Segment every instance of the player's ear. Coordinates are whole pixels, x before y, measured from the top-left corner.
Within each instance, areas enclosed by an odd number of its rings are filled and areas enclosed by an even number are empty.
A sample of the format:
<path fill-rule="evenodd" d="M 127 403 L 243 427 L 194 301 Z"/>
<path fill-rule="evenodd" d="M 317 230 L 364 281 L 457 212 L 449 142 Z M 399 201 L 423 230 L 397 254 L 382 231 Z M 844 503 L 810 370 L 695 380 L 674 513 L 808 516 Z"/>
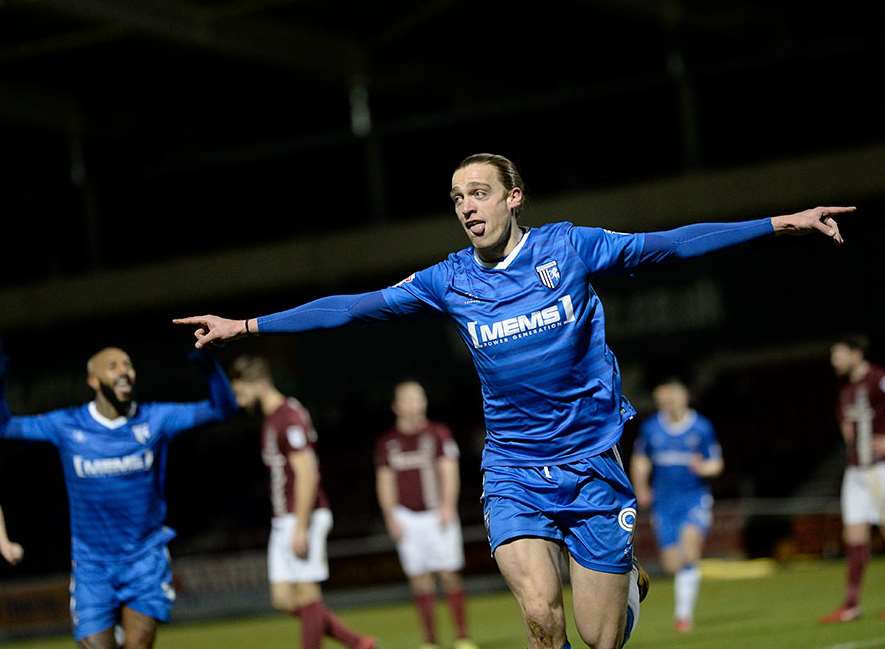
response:
<path fill-rule="evenodd" d="M 522 206 L 523 200 L 523 193 L 520 187 L 513 187 L 508 194 L 507 201 L 507 205 L 510 210 L 518 209 Z"/>
<path fill-rule="evenodd" d="M 99 383 L 97 378 L 93 374 L 87 375 L 87 384 L 92 390 L 97 391 L 99 388 Z"/>

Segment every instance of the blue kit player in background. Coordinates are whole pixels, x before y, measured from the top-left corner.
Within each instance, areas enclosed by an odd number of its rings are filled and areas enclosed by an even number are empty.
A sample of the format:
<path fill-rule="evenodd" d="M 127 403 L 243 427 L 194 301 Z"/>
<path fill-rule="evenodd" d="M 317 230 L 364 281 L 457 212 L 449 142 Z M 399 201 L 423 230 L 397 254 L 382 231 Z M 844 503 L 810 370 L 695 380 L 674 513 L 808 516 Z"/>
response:
<path fill-rule="evenodd" d="M 136 373 L 128 354 L 119 348 L 105 348 L 94 355 L 87 363 L 87 384 L 96 393 L 93 402 L 34 416 L 11 416 L 3 392 L 5 376 L 0 375 L 0 438 L 48 442 L 58 447 L 69 498 L 72 555 L 71 606 L 74 637 L 81 647 L 92 649 L 116 649 L 115 625 L 122 625 L 125 649 L 145 649 L 153 646 L 158 621 L 168 621 L 175 597 L 167 544 L 176 534 L 164 524 L 166 509 L 164 490 L 168 443 L 177 433 L 232 416 L 237 408 L 235 397 L 220 366 L 207 354 L 198 354 L 194 360 L 209 374 L 210 400 L 194 403 L 137 403 L 134 399 Z"/>
<path fill-rule="evenodd" d="M 681 381 L 672 378 L 655 387 L 653 397 L 659 412 L 643 422 L 635 444 L 631 461 L 631 476 L 639 505 L 644 509 L 652 507 L 652 521 L 664 569 L 675 576 L 675 630 L 682 632 L 691 631 L 701 575 L 697 563 L 701 556 L 703 542 L 712 520 L 712 497 L 707 480 L 721 474 L 724 467 L 714 429 L 710 421 L 689 407 L 689 392 Z"/>
<path fill-rule="evenodd" d="M 478 154 L 463 160 L 453 174 L 450 193 L 456 217 L 471 246 L 387 289 L 361 294 L 326 297 L 284 312 L 241 321 L 206 315 L 175 320 L 195 327 L 196 347 L 253 334 L 280 334 L 436 311 L 453 318 L 480 377 L 487 437 L 483 457 L 485 516 L 493 554 L 522 611 L 530 649 L 567 648 L 560 565 L 562 547 L 569 553 L 575 617 L 580 638 L 596 649 L 622 647 L 638 620 L 640 591 L 648 582 L 632 561 L 636 500 L 616 447 L 624 425 L 636 412 L 622 395 L 617 361 L 606 343 L 603 307 L 589 280 L 599 273 L 616 270 L 628 271 L 644 264 L 699 255 L 783 230 L 818 231 L 840 243 L 842 239 L 833 216 L 854 208 L 819 208 L 795 214 L 735 223 L 699 224 L 665 232 L 625 234 L 563 222 L 528 228 L 517 222 L 525 199 L 523 181 L 512 162 L 500 155 Z"/>

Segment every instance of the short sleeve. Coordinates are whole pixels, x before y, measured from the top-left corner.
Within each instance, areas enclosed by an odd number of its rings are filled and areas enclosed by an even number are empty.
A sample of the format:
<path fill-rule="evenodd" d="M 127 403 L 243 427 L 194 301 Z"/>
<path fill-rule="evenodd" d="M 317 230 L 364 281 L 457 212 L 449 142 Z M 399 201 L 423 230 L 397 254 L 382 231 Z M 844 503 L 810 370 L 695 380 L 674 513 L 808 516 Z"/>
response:
<path fill-rule="evenodd" d="M 153 403 L 140 406 L 140 408 L 149 408 L 148 418 L 152 426 L 157 428 L 158 433 L 169 438 L 173 438 L 181 432 L 214 422 L 220 421 L 217 411 L 209 400 L 199 402 L 189 403 Z"/>
<path fill-rule="evenodd" d="M 375 444 L 374 459 L 375 466 L 379 468 L 389 466 L 388 455 L 386 449 L 385 437 L 380 437 Z"/>
<path fill-rule="evenodd" d="M 634 442 L 633 449 L 633 455 L 649 456 L 648 441 L 648 433 L 647 429 L 648 427 L 647 423 L 643 423 L 640 428 L 639 433 Z"/>
<path fill-rule="evenodd" d="M 382 290 L 382 294 L 387 305 L 399 315 L 407 315 L 428 310 L 445 313 L 447 309 L 444 298 L 445 292 L 449 285 L 450 275 L 447 262 L 441 262 L 435 265 L 412 274 L 393 286 Z"/>
<path fill-rule="evenodd" d="M 275 427 L 280 451 L 284 454 L 295 453 L 312 447 L 315 436 L 310 421 L 295 410 L 289 409 L 286 413 L 284 418 L 277 422 Z"/>
<path fill-rule="evenodd" d="M 639 266 L 645 240 L 645 234 L 632 234 L 615 232 L 596 227 L 572 226 L 568 232 L 569 240 L 591 275 L 611 270 L 629 270 Z"/>
<path fill-rule="evenodd" d="M 460 450 L 449 428 L 440 424 L 436 430 L 437 441 L 436 458 L 442 458 L 444 457 L 449 459 L 456 460 L 460 457 Z"/>
<path fill-rule="evenodd" d="M 705 459 L 721 459 L 721 448 L 718 442 L 713 426 L 708 420 L 704 419 L 703 422 L 700 451 Z"/>

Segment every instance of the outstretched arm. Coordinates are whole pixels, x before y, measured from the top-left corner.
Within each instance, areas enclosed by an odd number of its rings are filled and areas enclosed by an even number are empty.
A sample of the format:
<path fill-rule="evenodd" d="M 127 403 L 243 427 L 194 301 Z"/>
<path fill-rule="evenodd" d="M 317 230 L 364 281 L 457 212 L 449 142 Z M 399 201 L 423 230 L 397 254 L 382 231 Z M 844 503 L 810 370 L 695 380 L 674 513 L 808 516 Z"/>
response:
<path fill-rule="evenodd" d="M 777 232 L 800 234 L 819 232 L 841 244 L 843 240 L 834 216 L 855 211 L 855 207 L 820 207 L 798 213 L 747 221 L 720 223 L 701 223 L 681 227 L 670 230 L 637 234 L 626 234 L 607 231 L 599 228 L 573 227 L 570 232 L 571 241 L 591 273 L 617 269 L 632 269 L 643 264 L 658 263 L 673 258 L 692 258 Z"/>
<path fill-rule="evenodd" d="M 210 423 L 223 421 L 234 415 L 237 409 L 236 399 L 224 370 L 212 354 L 203 350 L 191 352 L 189 360 L 206 372 L 209 385 L 210 399 L 201 402 L 176 404 L 154 404 L 160 413 L 163 428 L 166 434 L 173 436 L 180 432 Z"/>
<path fill-rule="evenodd" d="M 8 358 L 4 353 L 0 351 L 0 438 L 21 439 L 32 441 L 42 441 L 55 442 L 55 428 L 52 422 L 52 414 L 48 414 L 28 416 L 13 416 L 6 400 L 6 379 L 9 365 Z"/>
<path fill-rule="evenodd" d="M 0 553 L 7 562 L 14 565 L 20 562 L 23 556 L 23 550 L 22 546 L 11 541 L 8 537 L 2 508 L 0 508 Z"/>
<path fill-rule="evenodd" d="M 194 333 L 196 340 L 195 346 L 199 349 L 208 344 L 237 339 L 247 335 L 262 334 L 295 333 L 318 329 L 339 327 L 354 322 L 387 320 L 392 318 L 425 309 L 426 303 L 406 290 L 387 289 L 359 294 L 324 297 L 285 311 L 246 320 L 234 320 L 208 315 L 175 319 L 173 323 L 198 326 Z"/>
<path fill-rule="evenodd" d="M 688 258 L 701 255 L 773 233 L 782 232 L 804 234 L 817 231 L 832 239 L 838 244 L 845 243 L 833 216 L 854 211 L 855 207 L 821 207 L 793 214 L 733 223 L 705 223 L 690 225 L 667 231 L 646 233 L 640 263 L 659 262 L 671 257 Z"/>

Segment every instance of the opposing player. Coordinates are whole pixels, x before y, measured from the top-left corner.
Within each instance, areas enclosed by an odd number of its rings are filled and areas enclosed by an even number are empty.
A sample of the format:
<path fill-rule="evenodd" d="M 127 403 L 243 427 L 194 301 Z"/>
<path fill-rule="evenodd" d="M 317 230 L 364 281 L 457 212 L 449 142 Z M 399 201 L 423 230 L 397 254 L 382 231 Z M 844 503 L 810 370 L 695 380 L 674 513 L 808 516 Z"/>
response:
<path fill-rule="evenodd" d="M 48 442 L 58 447 L 68 493 L 72 542 L 71 610 L 74 637 L 81 647 L 92 649 L 111 649 L 118 646 L 113 632 L 117 623 L 123 627 L 126 649 L 145 649 L 153 646 L 158 621 L 168 621 L 175 596 L 167 544 L 176 534 L 164 524 L 166 505 L 164 492 L 166 460 L 169 440 L 182 431 L 230 417 L 236 410 L 236 401 L 223 371 L 208 354 L 196 354 L 194 360 L 208 372 L 210 400 L 188 404 L 135 402 L 136 371 L 126 351 L 113 347 L 99 351 L 87 362 L 87 382 L 96 397 L 88 404 L 33 416 L 11 416 L 3 394 L 3 377 L 0 377 L 0 437 Z"/>
<path fill-rule="evenodd" d="M 843 381 L 838 396 L 838 419 L 847 450 L 847 465 L 842 483 L 841 502 L 843 522 L 843 535 L 847 557 L 846 593 L 843 602 L 836 610 L 820 619 L 824 623 L 848 622 L 858 619 L 862 613 L 860 598 L 863 576 L 870 558 L 871 526 L 878 525 L 881 533 L 885 522 L 885 369 L 872 364 L 866 359 L 869 343 L 864 336 L 848 336 L 836 342 L 831 349 L 831 363 L 838 377 Z"/>
<path fill-rule="evenodd" d="M 2 508 L 0 508 L 0 554 L 10 565 L 15 565 L 21 561 L 24 553 L 21 545 L 11 541 L 7 533 L 5 519 Z"/>
<path fill-rule="evenodd" d="M 377 496 L 390 536 L 396 543 L 401 565 L 409 580 L 426 641 L 421 649 L 437 649 L 434 613 L 436 597 L 436 576 L 438 576 L 446 595 L 457 637 L 454 644 L 454 649 L 477 649 L 468 634 L 464 591 L 460 572 L 464 564 L 461 529 L 457 509 L 460 484 L 457 445 L 446 425 L 427 420 L 427 397 L 422 385 L 414 381 L 405 381 L 395 387 L 392 409 L 396 417 L 394 427 L 377 440 L 375 455 Z"/>
<path fill-rule="evenodd" d="M 328 579 L 329 573 L 326 550 L 326 538 L 332 526 L 332 514 L 321 484 L 319 464 L 315 450 L 317 436 L 309 412 L 294 398 L 284 396 L 274 385 L 268 362 L 263 357 L 241 356 L 234 361 L 231 370 L 232 383 L 239 406 L 249 409 L 258 408 L 264 417 L 262 436 L 262 457 L 270 472 L 271 499 L 273 511 L 272 529 L 268 549 L 268 566 L 272 605 L 278 610 L 301 619 L 301 649 L 320 649 L 325 634 L 352 649 L 376 649 L 376 640 L 360 635 L 346 627 L 324 604 L 320 584 Z"/>
<path fill-rule="evenodd" d="M 621 647 L 639 619 L 640 571 L 632 565 L 632 538 L 637 504 L 616 447 L 625 423 L 636 411 L 621 393 L 618 364 L 606 343 L 603 307 L 589 280 L 599 273 L 698 255 L 780 231 L 819 232 L 841 244 L 842 238 L 833 217 L 855 208 L 817 208 L 794 214 L 734 223 L 695 224 L 664 232 L 625 234 L 563 222 L 533 228 L 521 227 L 517 221 L 525 199 L 523 181 L 511 160 L 489 153 L 466 158 L 453 173 L 450 193 L 456 216 L 471 246 L 387 289 L 361 294 L 328 297 L 279 313 L 243 321 L 208 315 L 178 319 L 177 323 L 195 325 L 196 347 L 249 335 L 294 332 L 339 326 L 355 321 L 383 320 L 427 311 L 445 313 L 455 320 L 460 336 L 471 353 L 481 382 L 487 433 L 483 459 L 484 505 L 491 547 L 500 569 L 522 608 L 530 649 L 567 647 L 559 558 L 563 545 L 569 552 L 576 626 L 583 641 L 597 649 Z"/>
<path fill-rule="evenodd" d="M 724 465 L 713 427 L 707 419 L 689 407 L 689 393 L 682 381 L 670 379 L 657 386 L 652 394 L 659 412 L 642 423 L 631 461 L 631 475 L 638 503 L 643 508 L 652 507 L 652 520 L 664 569 L 675 577 L 675 630 L 682 632 L 691 631 L 701 576 L 697 564 L 701 556 L 704 539 L 712 519 L 712 496 L 706 480 L 721 474 Z"/>

